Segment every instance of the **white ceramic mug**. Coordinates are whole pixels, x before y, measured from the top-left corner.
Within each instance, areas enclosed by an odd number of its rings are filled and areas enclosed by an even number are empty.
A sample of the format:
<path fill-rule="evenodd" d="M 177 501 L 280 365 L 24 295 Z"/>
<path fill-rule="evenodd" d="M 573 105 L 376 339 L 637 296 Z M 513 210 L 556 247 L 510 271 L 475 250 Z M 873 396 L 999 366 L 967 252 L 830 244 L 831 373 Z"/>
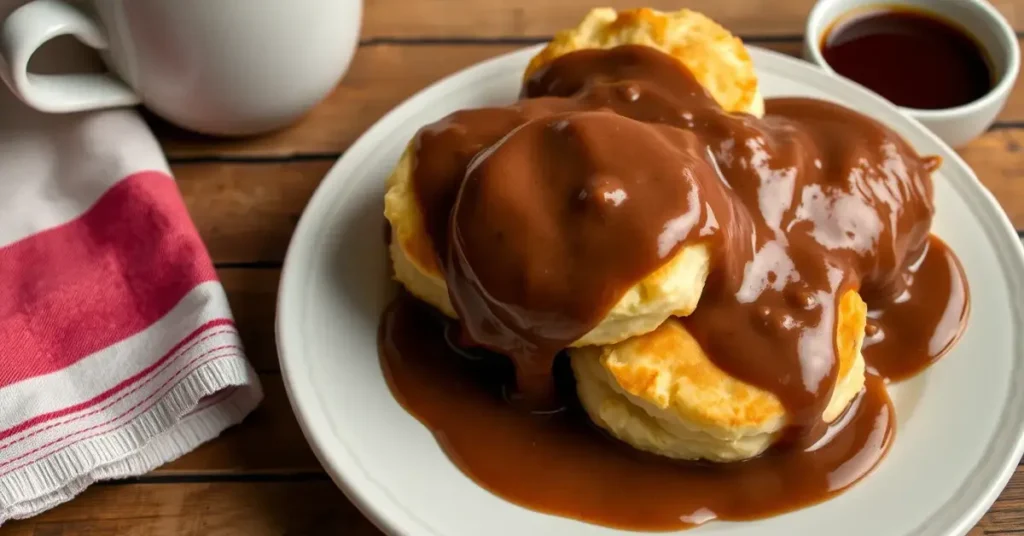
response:
<path fill-rule="evenodd" d="M 0 28 L 0 77 L 22 101 L 41 111 L 59 113 L 142 104 L 170 122 L 190 130 L 213 135 L 245 135 L 275 130 L 296 120 L 329 93 L 345 73 L 357 46 L 362 13 L 362 0 L 86 0 L 73 5 L 59 0 L 34 0 L 12 12 Z M 54 37 L 69 34 L 98 51 L 113 73 L 79 74 L 43 74 L 28 72 L 29 59 L 38 48 Z"/>
<path fill-rule="evenodd" d="M 935 110 L 928 110 L 900 107 L 901 111 L 916 119 L 953 148 L 964 145 L 988 129 L 1003 108 L 1012 90 L 1020 69 L 1021 58 L 1016 35 L 1009 23 L 985 0 L 853 0 L 819 0 L 811 11 L 807 20 L 803 53 L 805 58 L 834 75 L 835 71 L 827 64 L 820 50 L 821 39 L 832 23 L 852 10 L 869 7 L 894 5 L 914 7 L 955 22 L 978 41 L 992 61 L 997 81 L 993 88 L 981 98 L 961 106 Z"/>

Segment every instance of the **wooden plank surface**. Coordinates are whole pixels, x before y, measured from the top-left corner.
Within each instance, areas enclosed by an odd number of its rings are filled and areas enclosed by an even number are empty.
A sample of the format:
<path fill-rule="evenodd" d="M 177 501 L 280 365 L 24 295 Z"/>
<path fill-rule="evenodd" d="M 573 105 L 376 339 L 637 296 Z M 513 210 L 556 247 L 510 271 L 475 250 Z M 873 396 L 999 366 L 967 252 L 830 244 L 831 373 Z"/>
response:
<path fill-rule="evenodd" d="M 1024 78 L 1018 77 L 1011 94 L 1004 108 L 997 119 L 997 121 L 1004 122 L 1011 122 L 1020 123 L 1024 122 Z M 1024 39 L 1018 37 L 1018 47 L 1023 57 L 1024 55 Z M 1024 14 L 1024 2 L 1021 2 L 1021 10 Z"/>
<path fill-rule="evenodd" d="M 1024 128 L 991 131 L 970 143 L 967 147 L 962 148 L 959 152 L 981 181 L 996 197 L 1017 229 L 1024 229 Z"/>
<path fill-rule="evenodd" d="M 197 482 L 100 485 L 90 488 L 73 501 L 28 520 L 14 522 L 0 530 L 6 536 L 143 536 L 162 535 L 185 536 L 243 536 L 322 535 L 367 536 L 380 534 L 327 478 L 319 477 L 311 481 L 279 482 Z"/>
<path fill-rule="evenodd" d="M 596 3 L 592 0 L 526 1 L 520 0 L 367 0 L 362 34 L 367 38 L 478 37 L 537 37 L 550 36 L 562 28 L 575 26 L 588 10 L 597 6 L 624 8 L 647 6 L 667 11 L 687 8 L 702 12 L 737 34 L 745 36 L 798 36 L 804 33 L 807 16 L 816 0 L 688 0 L 684 2 L 673 0 L 607 0 Z M 991 0 L 993 4 L 1018 31 L 1024 28 L 1024 7 L 1018 0 Z"/>
<path fill-rule="evenodd" d="M 280 272 L 279 268 L 219 268 L 218 274 L 224 287 L 249 360 L 258 372 L 275 372 L 279 370 L 276 348 L 274 329 L 276 302 Z"/>
<path fill-rule="evenodd" d="M 74 501 L 31 519 L 12 523 L 4 529 L 5 536 L 68 536 L 72 535 L 109 536 L 138 536 L 158 534 L 181 536 L 244 535 L 248 536 L 337 534 L 348 536 L 369 536 L 381 534 L 343 495 L 328 479 L 319 478 L 288 482 L 266 482 L 149 483 L 94 486 Z M 967 536 L 1004 536 L 1019 535 L 1022 522 L 1020 486 L 1007 489 L 1007 494 L 1017 498 L 999 502 Z M 1014 477 L 1014 483 L 1024 481 L 1022 470 L 1018 469 Z"/>
<path fill-rule="evenodd" d="M 248 139 L 220 140 L 186 133 L 151 118 L 151 123 L 163 143 L 187 206 L 219 270 L 248 353 L 264 384 L 266 400 L 253 414 L 215 440 L 140 479 L 126 483 L 96 485 L 71 502 L 36 517 L 4 526 L 0 535 L 71 535 L 341 534 L 363 536 L 380 534 L 326 477 L 304 439 L 286 397 L 278 369 L 273 328 L 280 265 L 298 217 L 327 170 L 364 130 L 397 104 L 429 84 L 474 63 L 540 41 L 564 27 L 573 26 L 593 4 L 582 0 L 547 2 L 524 0 L 366 0 L 362 45 L 340 87 L 298 124 L 268 135 Z M 640 4 L 617 0 L 603 4 L 621 7 L 648 5 L 670 10 L 685 6 L 706 13 L 752 44 L 794 55 L 799 53 L 805 17 L 815 0 L 693 0 L 683 3 L 654 0 Z M 1016 227 L 1024 230 L 1024 77 L 999 118 L 999 126 L 960 151 L 1004 207 Z M 1024 469 L 1019 468 L 998 501 L 968 536 L 1024 534 Z M 1020 33 L 1024 28 L 1024 0 L 993 0 Z"/>
<path fill-rule="evenodd" d="M 192 134 L 173 128 L 158 120 L 151 120 L 170 158 L 181 160 L 207 157 L 320 155 L 342 153 L 373 123 L 398 104 L 430 84 L 477 62 L 515 50 L 523 46 L 491 43 L 462 45 L 452 44 L 385 44 L 360 47 L 349 71 L 338 88 L 300 122 L 277 132 L 254 138 L 235 140 L 216 139 Z M 1024 122 L 1024 77 L 1019 77 L 1011 98 L 998 119 L 1004 122 Z M 784 42 L 753 42 L 758 45 L 795 56 L 800 54 L 800 43 L 797 39 Z"/>
<path fill-rule="evenodd" d="M 215 263 L 237 263 L 280 262 L 284 257 L 291 235 L 305 205 L 322 178 L 333 163 L 331 159 L 316 162 L 205 164 L 174 164 L 172 169 L 191 215 Z"/>

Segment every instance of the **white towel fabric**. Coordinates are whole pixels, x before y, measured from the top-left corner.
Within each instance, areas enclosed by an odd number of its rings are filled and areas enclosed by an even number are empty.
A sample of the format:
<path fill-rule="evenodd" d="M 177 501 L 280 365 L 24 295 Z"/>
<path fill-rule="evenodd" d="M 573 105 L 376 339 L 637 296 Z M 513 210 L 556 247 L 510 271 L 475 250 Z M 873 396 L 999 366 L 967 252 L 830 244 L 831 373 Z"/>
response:
<path fill-rule="evenodd" d="M 246 360 L 225 294 L 208 254 L 189 217 L 157 141 L 134 110 L 116 110 L 70 115 L 48 115 L 29 110 L 0 85 L 0 522 L 33 515 L 68 500 L 95 481 L 143 474 L 184 454 L 242 420 L 263 398 L 258 378 Z"/>

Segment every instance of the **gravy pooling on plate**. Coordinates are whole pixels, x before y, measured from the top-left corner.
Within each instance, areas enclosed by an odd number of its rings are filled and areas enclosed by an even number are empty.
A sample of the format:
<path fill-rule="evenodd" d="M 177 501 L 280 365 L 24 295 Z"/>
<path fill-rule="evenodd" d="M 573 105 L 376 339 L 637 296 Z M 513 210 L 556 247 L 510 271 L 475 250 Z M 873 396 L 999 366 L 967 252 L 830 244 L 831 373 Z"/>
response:
<path fill-rule="evenodd" d="M 460 111 L 421 130 L 415 141 L 414 187 L 459 320 L 449 331 L 403 298 L 386 313 L 381 326 L 381 357 L 396 398 L 435 432 L 455 462 L 485 487 L 521 505 L 614 526 L 667 529 L 697 524 L 711 518 L 742 519 L 767 515 L 824 499 L 864 476 L 883 455 L 892 436 L 892 409 L 883 385 L 886 376 L 903 377 L 938 358 L 959 337 L 968 313 L 967 285 L 958 260 L 929 230 L 933 213 L 931 176 L 939 160 L 920 156 L 895 133 L 871 119 L 835 104 L 804 98 L 770 99 L 764 119 L 724 112 L 679 62 L 659 51 L 644 46 L 621 46 L 605 50 L 581 50 L 556 58 L 525 81 L 520 102 L 508 107 Z M 696 311 L 681 320 L 715 364 L 730 375 L 777 395 L 790 416 L 787 439 L 756 460 L 712 466 L 645 457 L 599 437 L 573 407 L 572 386 L 559 390 L 553 364 L 562 349 L 593 327 L 628 287 L 660 267 L 679 248 L 698 242 L 707 243 L 712 253 L 710 272 Z M 864 354 L 872 374 L 846 414 L 829 426 L 820 417 L 837 378 L 836 331 L 838 297 L 850 289 L 859 292 L 868 304 L 870 323 Z M 509 359 L 501 384 L 506 395 L 542 411 L 531 414 L 478 386 L 459 369 L 503 364 Z M 628 507 L 611 504 L 621 493 L 623 479 L 630 480 Z"/>
<path fill-rule="evenodd" d="M 488 490 L 512 502 L 534 510 L 630 530 L 671 530 L 695 526 L 713 519 L 744 520 L 776 514 L 821 501 L 845 489 L 867 474 L 884 455 L 895 431 L 892 406 L 880 379 L 872 376 L 845 415 L 829 428 L 822 447 L 812 452 L 792 448 L 772 450 L 753 460 L 729 463 L 680 462 L 638 451 L 608 436 L 592 425 L 574 398 L 572 373 L 564 359 L 557 359 L 554 374 L 564 406 L 559 411 L 532 414 L 509 405 L 502 396 L 512 370 L 497 356 L 465 351 L 452 343 L 454 323 L 403 292 L 384 314 L 380 334 L 382 368 L 397 399 L 435 434 L 447 454 L 466 474 Z"/>

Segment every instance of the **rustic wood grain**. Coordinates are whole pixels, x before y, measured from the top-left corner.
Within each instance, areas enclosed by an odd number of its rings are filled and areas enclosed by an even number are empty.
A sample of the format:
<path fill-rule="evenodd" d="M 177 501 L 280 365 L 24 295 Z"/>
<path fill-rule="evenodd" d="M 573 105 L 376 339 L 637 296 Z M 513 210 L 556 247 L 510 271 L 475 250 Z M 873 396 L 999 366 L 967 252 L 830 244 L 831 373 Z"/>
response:
<path fill-rule="evenodd" d="M 299 154 L 336 154 L 345 150 L 370 126 L 399 103 L 437 80 L 483 60 L 518 49 L 523 45 L 488 44 L 454 45 L 450 44 L 400 45 L 384 44 L 360 47 L 349 72 L 335 91 L 298 123 L 271 134 L 245 139 L 216 139 L 184 132 L 154 118 L 149 118 L 160 138 L 169 157 L 176 160 L 217 156 L 289 156 Z M 1024 121 L 1024 77 L 1020 77 L 1010 100 L 1000 116 L 1000 121 Z M 761 46 L 795 56 L 800 54 L 800 41 L 793 40 L 785 42 L 753 42 Z"/>
<path fill-rule="evenodd" d="M 311 162 L 265 163 L 213 163 L 172 165 L 172 170 L 195 224 L 215 263 L 280 262 L 284 257 L 292 233 L 304 207 L 315 189 L 332 164 L 333 160 Z"/>
<path fill-rule="evenodd" d="M 1004 108 L 997 119 L 998 121 L 1024 123 L 1024 77 L 1018 76 L 1013 89 L 1007 102 Z M 1024 39 L 1018 38 L 1018 47 L 1021 53 L 1024 58 Z M 1024 2 L 1021 2 L 1021 12 L 1024 13 Z"/>
<path fill-rule="evenodd" d="M 243 534 L 247 536 L 343 534 L 347 536 L 374 536 L 381 534 L 344 496 L 328 479 L 320 478 L 286 482 L 145 483 L 95 486 L 71 502 L 31 519 L 13 522 L 3 528 L 4 535 L 19 536 L 113 536 L 158 535 L 195 536 Z M 1024 475 L 1019 468 L 1003 496 L 967 536 L 1001 536 L 1020 535 L 1024 520 L 1020 495 L 1024 492 Z"/>
<path fill-rule="evenodd" d="M 996 502 L 977 525 L 984 535 L 1017 535 L 1024 534 L 1024 466 L 1019 466 L 1009 484 L 1003 491 Z"/>
<path fill-rule="evenodd" d="M 237 269 L 223 268 L 218 270 L 218 274 L 226 293 L 249 360 L 257 372 L 274 372 L 279 370 L 274 331 L 275 311 L 280 269 Z"/>
<path fill-rule="evenodd" d="M 1019 229 L 1024 229 L 1024 129 L 1003 129 L 989 132 L 959 151 L 969 166 L 973 169 L 980 180 L 995 196 L 1010 218 L 1014 226 Z"/>
<path fill-rule="evenodd" d="M 401 38 L 442 37 L 531 37 L 548 36 L 565 27 L 575 26 L 588 10 L 597 6 L 624 8 L 647 6 L 663 10 L 676 10 L 684 7 L 702 12 L 737 34 L 749 36 L 803 35 L 807 16 L 816 0 L 689 0 L 685 2 L 670 0 L 609 0 L 598 2 L 591 0 L 560 0 L 556 2 L 525 2 L 521 0 L 419 0 L 412 2 L 405 0 L 366 0 L 363 34 L 366 38 L 395 37 Z M 1018 0 L 991 0 L 1017 30 L 1024 29 L 1024 7 Z"/>
<path fill-rule="evenodd" d="M 344 496 L 328 479 L 320 478 L 314 481 L 282 482 L 232 482 L 100 485 L 90 488 L 73 501 L 31 519 L 14 522 L 0 530 L 4 535 L 31 536 L 212 536 L 244 535 L 248 536 L 315 535 L 376 536 L 380 533 Z"/>

